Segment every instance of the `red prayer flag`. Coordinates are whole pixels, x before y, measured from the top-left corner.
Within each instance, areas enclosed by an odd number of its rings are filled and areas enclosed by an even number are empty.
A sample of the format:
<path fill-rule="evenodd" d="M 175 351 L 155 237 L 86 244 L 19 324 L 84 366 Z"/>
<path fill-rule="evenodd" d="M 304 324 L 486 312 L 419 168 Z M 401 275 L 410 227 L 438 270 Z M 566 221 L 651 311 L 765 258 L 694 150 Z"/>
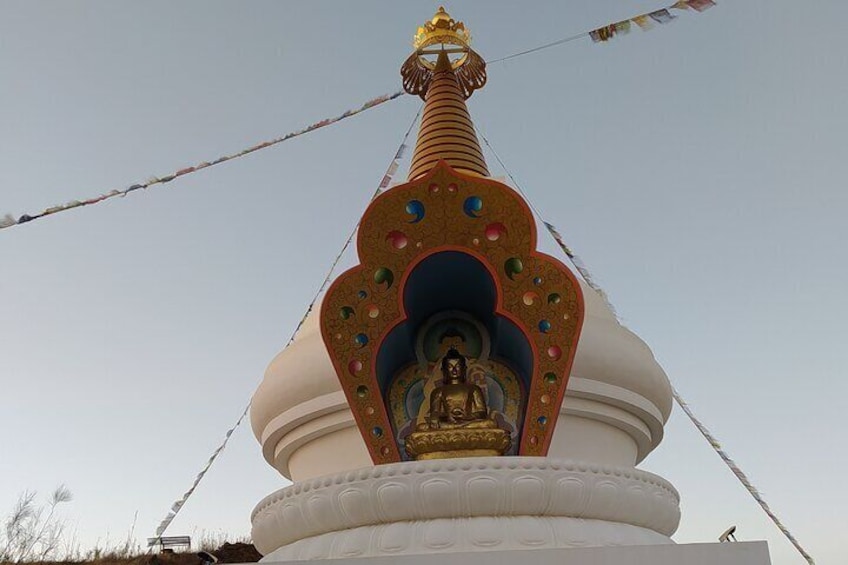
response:
<path fill-rule="evenodd" d="M 712 0 L 689 0 L 688 3 L 689 6 L 699 12 L 702 12 L 716 5 L 716 2 Z"/>

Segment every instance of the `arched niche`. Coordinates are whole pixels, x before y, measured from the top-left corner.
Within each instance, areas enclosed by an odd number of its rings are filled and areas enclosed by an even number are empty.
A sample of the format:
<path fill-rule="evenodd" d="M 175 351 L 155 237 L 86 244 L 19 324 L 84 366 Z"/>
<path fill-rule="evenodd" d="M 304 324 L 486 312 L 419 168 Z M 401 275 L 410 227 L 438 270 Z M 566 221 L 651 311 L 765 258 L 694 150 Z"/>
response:
<path fill-rule="evenodd" d="M 516 324 L 499 312 L 500 293 L 492 273 L 483 262 L 471 255 L 460 251 L 440 251 L 428 256 L 413 266 L 400 291 L 406 319 L 391 330 L 380 343 L 376 355 L 376 377 L 401 453 L 403 440 L 427 408 L 430 389 L 441 379 L 439 363 L 447 348 L 454 347 L 469 359 L 469 378 L 484 390 L 491 410 L 514 438 L 509 454 L 518 453 L 527 395 L 533 370 L 533 354 L 528 338 Z"/>

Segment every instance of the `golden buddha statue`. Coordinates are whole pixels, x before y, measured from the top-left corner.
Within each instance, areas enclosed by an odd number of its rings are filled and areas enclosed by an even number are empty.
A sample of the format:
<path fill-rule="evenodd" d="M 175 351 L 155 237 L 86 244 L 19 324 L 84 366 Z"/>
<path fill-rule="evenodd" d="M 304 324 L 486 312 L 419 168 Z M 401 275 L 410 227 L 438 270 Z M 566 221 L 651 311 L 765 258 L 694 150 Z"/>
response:
<path fill-rule="evenodd" d="M 430 408 L 427 416 L 406 439 L 405 447 L 408 454 L 418 460 L 444 458 L 503 455 L 510 447 L 510 434 L 505 430 L 501 429 L 489 413 L 483 391 L 478 385 L 467 382 L 467 360 L 455 349 L 451 348 L 441 360 L 442 383 L 433 390 L 430 396 Z"/>

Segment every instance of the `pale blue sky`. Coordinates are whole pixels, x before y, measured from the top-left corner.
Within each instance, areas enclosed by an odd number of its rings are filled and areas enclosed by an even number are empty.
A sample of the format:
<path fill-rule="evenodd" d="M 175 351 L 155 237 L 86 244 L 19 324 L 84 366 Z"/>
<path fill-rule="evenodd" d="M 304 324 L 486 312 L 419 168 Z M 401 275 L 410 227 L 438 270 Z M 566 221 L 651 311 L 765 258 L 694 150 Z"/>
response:
<path fill-rule="evenodd" d="M 848 50 L 841 32 L 848 10 L 842 1 L 726 0 L 704 14 L 684 14 L 675 23 L 598 46 L 584 40 L 489 67 L 489 85 L 470 100 L 471 114 L 537 206 L 560 230 L 606 288 L 626 323 L 647 341 L 675 384 L 821 565 L 845 561 L 841 541 L 848 491 L 843 478 L 848 461 L 845 320 L 848 315 L 846 252 Z M 76 497 L 64 510 L 83 546 L 125 536 L 138 510 L 137 534 L 145 538 L 191 481 L 253 392 L 266 366 L 287 339 L 388 164 L 420 102 L 408 96 L 329 128 L 151 190 L 0 231 L 0 514 L 5 514 L 21 491 L 66 483 Z M 399 88 L 398 68 L 409 52 L 412 32 L 439 4 L 431 2 L 40 2 L 0 2 L 0 213 L 21 214 L 139 182 L 286 133 Z M 680 541 L 711 541 L 731 523 L 739 526 L 739 539 L 768 539 L 774 564 L 803 563 L 677 408 L 660 447 L 642 466 L 671 480 L 683 494 Z M 471 28 L 477 50 L 489 60 L 660 7 L 663 2 L 610 0 L 536 3 L 454 1 L 446 8 Z M 172 535 L 206 530 L 247 534 L 252 506 L 285 481 L 265 463 L 248 426 L 243 426 L 169 531 Z M 490 157 L 493 175 L 504 174 Z"/>

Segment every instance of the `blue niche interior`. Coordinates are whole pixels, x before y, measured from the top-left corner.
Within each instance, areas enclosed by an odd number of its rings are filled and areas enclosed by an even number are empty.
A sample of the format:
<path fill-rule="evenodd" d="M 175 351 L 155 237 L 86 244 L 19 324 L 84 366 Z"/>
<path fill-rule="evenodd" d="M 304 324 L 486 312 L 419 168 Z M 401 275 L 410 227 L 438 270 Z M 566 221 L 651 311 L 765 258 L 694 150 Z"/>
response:
<path fill-rule="evenodd" d="M 497 293 L 493 278 L 484 265 L 475 257 L 459 251 L 444 251 L 428 257 L 415 266 L 402 290 L 407 319 L 391 331 L 383 341 L 377 353 L 376 364 L 376 375 L 384 399 L 388 399 L 388 390 L 394 376 L 403 369 L 417 362 L 415 351 L 416 336 L 424 323 L 434 315 L 446 311 L 460 311 L 470 315 L 485 326 L 491 339 L 491 359 L 501 362 L 513 369 L 520 380 L 524 391 L 528 391 L 533 370 L 532 350 L 524 333 L 508 319 L 495 313 Z"/>

